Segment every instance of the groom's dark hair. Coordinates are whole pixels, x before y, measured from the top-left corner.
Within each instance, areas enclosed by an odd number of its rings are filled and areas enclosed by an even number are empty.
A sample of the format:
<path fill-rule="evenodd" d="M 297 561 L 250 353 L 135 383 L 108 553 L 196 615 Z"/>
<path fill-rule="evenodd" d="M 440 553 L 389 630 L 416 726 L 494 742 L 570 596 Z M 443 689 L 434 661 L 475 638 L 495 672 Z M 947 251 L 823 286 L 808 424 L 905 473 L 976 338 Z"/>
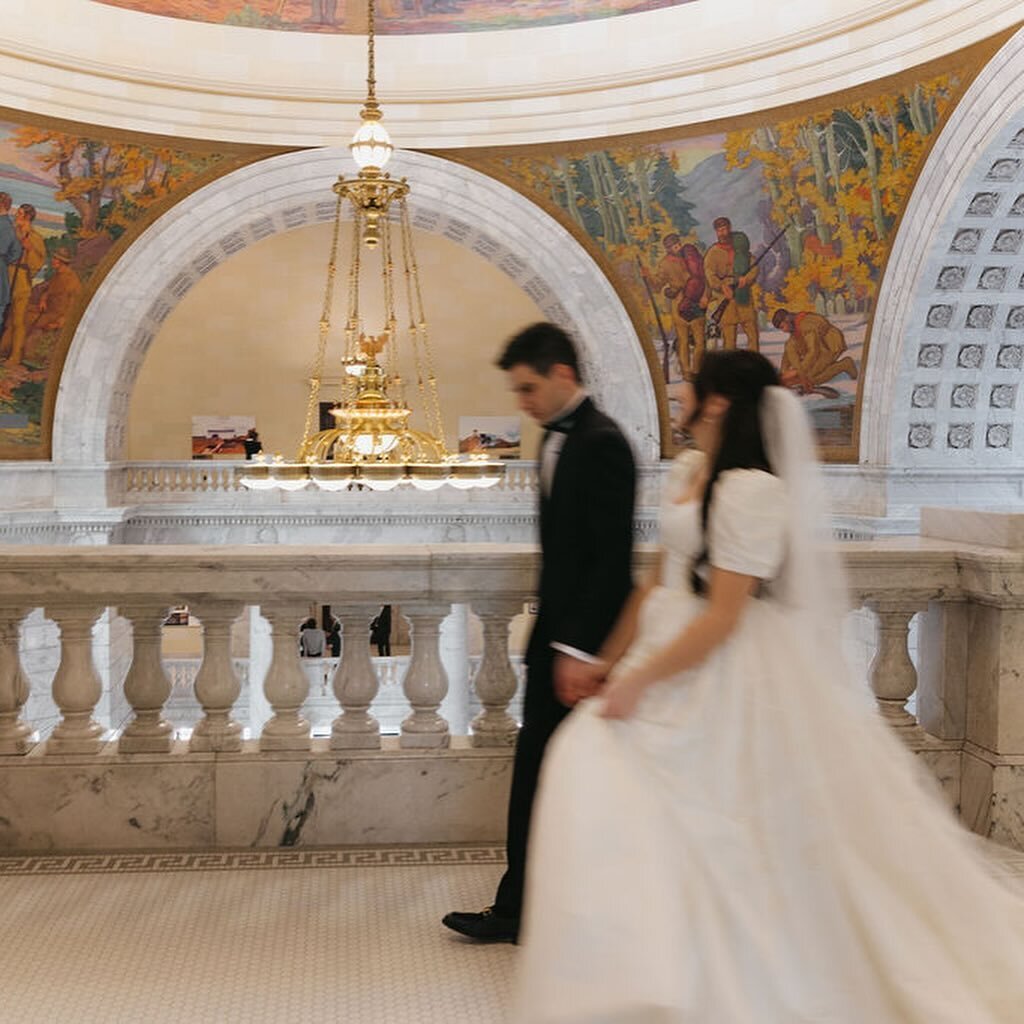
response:
<path fill-rule="evenodd" d="M 561 328 L 551 322 L 538 322 L 522 330 L 509 340 L 495 365 L 506 371 L 517 365 L 525 365 L 540 375 L 547 376 L 555 364 L 567 365 L 573 370 L 577 380 L 581 380 L 577 352 L 570 336 Z"/>

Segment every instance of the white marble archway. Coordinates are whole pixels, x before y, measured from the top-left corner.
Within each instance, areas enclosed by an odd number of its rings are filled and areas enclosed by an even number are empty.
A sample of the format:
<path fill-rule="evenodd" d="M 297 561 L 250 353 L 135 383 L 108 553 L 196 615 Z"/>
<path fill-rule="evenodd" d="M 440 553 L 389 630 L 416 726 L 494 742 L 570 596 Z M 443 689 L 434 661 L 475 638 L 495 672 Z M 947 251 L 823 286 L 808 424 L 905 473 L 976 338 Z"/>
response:
<path fill-rule="evenodd" d="M 1000 50 L 966 92 L 929 155 L 902 220 L 880 291 L 872 334 L 861 421 L 861 462 L 875 466 L 924 471 L 953 470 L 1019 471 L 1024 465 L 1024 94 L 1024 33 L 1021 29 Z"/>
<path fill-rule="evenodd" d="M 78 325 L 61 378 L 53 429 L 53 461 L 59 464 L 96 465 L 122 458 L 131 389 L 147 350 L 170 311 L 202 276 L 260 238 L 333 218 L 334 198 L 329 190 L 349 154 L 336 148 L 288 154 L 268 159 L 227 175 L 179 203 L 138 238 L 103 281 Z M 439 233 L 477 252 L 515 280 L 550 319 L 565 326 L 579 341 L 585 377 L 598 402 L 623 425 L 642 462 L 660 458 L 660 436 L 657 400 L 645 356 L 629 316 L 612 286 L 585 249 L 556 221 L 514 190 L 476 171 L 434 156 L 402 151 L 394 160 L 393 174 L 408 177 L 413 186 L 409 207 L 416 228 Z"/>

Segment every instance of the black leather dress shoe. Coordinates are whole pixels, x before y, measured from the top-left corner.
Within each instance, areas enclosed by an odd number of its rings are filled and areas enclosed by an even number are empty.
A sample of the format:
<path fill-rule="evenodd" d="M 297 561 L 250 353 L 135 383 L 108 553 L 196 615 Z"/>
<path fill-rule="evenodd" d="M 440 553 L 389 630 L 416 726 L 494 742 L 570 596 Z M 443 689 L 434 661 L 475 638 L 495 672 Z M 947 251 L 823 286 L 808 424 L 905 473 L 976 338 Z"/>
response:
<path fill-rule="evenodd" d="M 517 942 L 519 923 L 518 919 L 496 913 L 493 907 L 480 912 L 452 912 L 445 915 L 442 922 L 446 927 L 468 938 L 486 942 Z"/>

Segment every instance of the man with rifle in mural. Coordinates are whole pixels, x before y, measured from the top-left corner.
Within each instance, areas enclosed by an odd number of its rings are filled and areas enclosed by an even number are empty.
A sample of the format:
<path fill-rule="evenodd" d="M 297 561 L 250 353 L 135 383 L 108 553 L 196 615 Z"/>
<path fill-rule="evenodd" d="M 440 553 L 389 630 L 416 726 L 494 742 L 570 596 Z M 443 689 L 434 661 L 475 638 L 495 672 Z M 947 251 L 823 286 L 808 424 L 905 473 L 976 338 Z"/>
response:
<path fill-rule="evenodd" d="M 691 379 L 700 367 L 705 348 L 706 284 L 703 261 L 697 248 L 691 244 L 684 244 L 679 234 L 671 233 L 664 236 L 662 242 L 665 252 L 653 273 L 641 265 L 641 272 L 647 284 L 660 289 L 668 301 L 672 323 L 675 328 L 679 363 L 684 379 Z"/>
<path fill-rule="evenodd" d="M 717 239 L 705 255 L 704 266 L 708 287 L 711 331 L 712 337 L 720 334 L 725 349 L 736 349 L 738 329 L 742 328 L 747 340 L 747 349 L 759 351 L 759 329 L 756 310 L 753 304 L 751 286 L 757 278 L 759 264 L 785 234 L 785 228 L 771 240 L 756 260 L 751 261 L 749 238 L 744 232 L 733 231 L 728 217 L 717 217 L 713 223 Z"/>

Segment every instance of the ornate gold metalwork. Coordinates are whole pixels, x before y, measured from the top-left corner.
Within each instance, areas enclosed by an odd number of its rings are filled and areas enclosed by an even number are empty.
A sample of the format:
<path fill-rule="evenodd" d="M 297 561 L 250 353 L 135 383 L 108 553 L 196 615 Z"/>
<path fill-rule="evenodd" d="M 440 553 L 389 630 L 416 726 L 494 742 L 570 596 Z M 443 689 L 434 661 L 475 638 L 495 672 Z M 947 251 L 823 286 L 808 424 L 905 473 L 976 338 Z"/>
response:
<path fill-rule="evenodd" d="M 281 459 L 248 467 L 241 483 L 253 488 L 299 489 L 311 482 L 327 490 L 341 490 L 355 481 L 381 491 L 408 482 L 427 490 L 447 483 L 459 488 L 490 486 L 500 479 L 504 467 L 476 456 L 465 461 L 448 450 L 445 440 L 437 384 L 407 203 L 410 190 L 406 179 L 394 180 L 383 170 L 392 149 L 375 95 L 374 0 L 368 0 L 368 95 L 362 113 L 362 124 L 350 147 L 361 169 L 355 178 L 340 176 L 332 188 L 337 197 L 316 352 L 310 374 L 310 387 L 303 436 L 294 464 Z M 341 394 L 330 411 L 336 422 L 333 428 L 313 432 L 319 418 L 326 353 L 329 340 L 341 225 L 346 202 L 351 209 L 353 220 L 351 264 L 348 273 Z M 363 331 L 360 304 L 364 249 L 378 250 L 385 322 L 379 334 L 369 335 Z M 409 351 L 427 431 L 413 429 L 408 423 L 413 409 L 407 404 L 399 350 L 404 345 Z M 408 318 L 400 328 L 396 309 L 395 226 Z"/>

